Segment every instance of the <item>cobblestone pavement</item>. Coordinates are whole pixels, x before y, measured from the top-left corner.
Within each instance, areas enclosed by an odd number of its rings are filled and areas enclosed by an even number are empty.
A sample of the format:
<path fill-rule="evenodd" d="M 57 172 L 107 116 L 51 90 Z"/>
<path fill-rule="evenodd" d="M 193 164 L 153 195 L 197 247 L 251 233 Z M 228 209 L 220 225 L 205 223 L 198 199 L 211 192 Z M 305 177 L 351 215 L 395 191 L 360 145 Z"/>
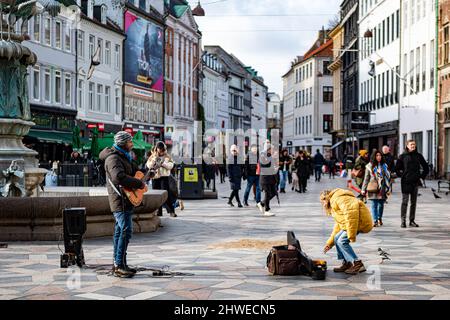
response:
<path fill-rule="evenodd" d="M 8 248 L 0 250 L 0 299 L 220 299 L 445 299 L 450 299 L 450 228 L 449 213 L 450 197 L 441 193 L 442 199 L 435 200 L 429 189 L 421 189 L 416 222 L 422 226 L 418 229 L 400 229 L 400 194 L 396 191 L 385 210 L 384 226 L 368 234 L 359 236 L 355 249 L 366 265 L 368 272 L 355 276 L 335 274 L 330 269 L 337 264 L 335 249 L 324 255 L 322 249 L 333 225 L 332 219 L 325 216 L 318 201 L 318 194 L 324 188 L 345 187 L 345 179 L 330 180 L 325 177 L 321 183 L 310 182 L 309 191 L 304 195 L 291 192 L 281 195 L 281 206 L 274 205 L 275 218 L 262 217 L 252 201 L 249 209 L 228 208 L 224 198 L 228 193 L 228 184 L 219 186 L 220 200 L 185 201 L 186 209 L 175 219 L 165 216 L 162 220 L 164 227 L 154 234 L 134 235 L 129 249 L 128 260 L 131 265 L 154 268 L 169 266 L 171 271 L 182 272 L 183 276 L 168 278 L 155 278 L 148 272 L 138 273 L 134 279 L 118 279 L 92 269 L 59 269 L 59 251 L 57 243 L 10 243 Z M 313 258 L 323 258 L 328 261 L 329 269 L 326 281 L 315 281 L 307 277 L 274 277 L 267 274 L 265 263 L 270 246 L 254 249 L 237 248 L 228 243 L 241 240 L 265 241 L 276 244 L 285 241 L 287 230 L 294 230 L 305 252 Z M 90 266 L 110 265 L 112 254 L 112 239 L 105 238 L 86 240 L 84 246 L 86 261 Z M 381 264 L 377 251 L 379 247 L 390 253 L 392 260 Z"/>

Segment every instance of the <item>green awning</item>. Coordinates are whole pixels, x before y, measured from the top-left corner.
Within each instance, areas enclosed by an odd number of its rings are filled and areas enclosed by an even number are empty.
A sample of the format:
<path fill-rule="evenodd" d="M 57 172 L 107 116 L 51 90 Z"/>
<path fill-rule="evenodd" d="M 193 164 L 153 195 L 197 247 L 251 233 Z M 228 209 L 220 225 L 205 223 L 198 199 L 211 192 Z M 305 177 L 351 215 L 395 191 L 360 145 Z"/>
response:
<path fill-rule="evenodd" d="M 32 137 L 38 139 L 39 141 L 46 142 L 72 145 L 72 139 L 73 135 L 72 132 L 51 131 L 47 131 L 35 130 L 31 129 L 28 134 L 29 137 Z"/>

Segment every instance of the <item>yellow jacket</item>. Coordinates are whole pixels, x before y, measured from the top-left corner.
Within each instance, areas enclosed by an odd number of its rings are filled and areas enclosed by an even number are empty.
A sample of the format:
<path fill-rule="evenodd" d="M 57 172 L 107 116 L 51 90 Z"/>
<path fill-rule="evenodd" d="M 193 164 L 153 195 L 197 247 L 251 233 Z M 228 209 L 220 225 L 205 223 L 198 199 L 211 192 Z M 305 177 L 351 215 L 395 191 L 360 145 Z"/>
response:
<path fill-rule="evenodd" d="M 332 233 L 326 244 L 331 247 L 334 245 L 334 238 L 341 230 L 345 230 L 350 241 L 351 242 L 356 242 L 356 235 L 359 233 L 367 233 L 371 231 L 373 227 L 373 221 L 369 210 L 363 202 L 357 199 L 351 191 L 340 189 L 335 189 L 330 193 L 328 197 L 330 205 L 331 214 L 335 221 L 335 225 Z"/>

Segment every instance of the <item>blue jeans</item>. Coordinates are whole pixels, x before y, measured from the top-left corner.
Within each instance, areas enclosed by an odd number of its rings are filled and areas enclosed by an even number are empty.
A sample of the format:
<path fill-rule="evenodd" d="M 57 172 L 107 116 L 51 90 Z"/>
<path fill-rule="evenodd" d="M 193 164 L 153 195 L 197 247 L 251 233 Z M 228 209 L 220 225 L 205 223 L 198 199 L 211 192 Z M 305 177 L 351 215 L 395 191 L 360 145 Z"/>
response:
<path fill-rule="evenodd" d="M 382 219 L 384 210 L 385 199 L 370 199 L 371 203 L 371 210 L 372 216 L 374 223 L 381 219 Z"/>
<path fill-rule="evenodd" d="M 347 236 L 347 232 L 343 230 L 342 230 L 335 236 L 334 241 L 336 248 L 338 256 L 338 260 L 344 260 L 347 262 L 353 262 L 359 259 L 358 258 L 350 245 L 350 241 Z"/>
<path fill-rule="evenodd" d="M 258 176 L 249 176 L 247 179 L 247 184 L 246 189 L 244 195 L 244 202 L 248 202 L 248 197 L 249 199 L 250 192 L 254 184 L 256 187 L 256 203 L 260 203 L 261 201 L 261 193 L 259 179 L 261 178 Z"/>
<path fill-rule="evenodd" d="M 315 165 L 315 179 L 316 181 L 320 181 L 322 172 L 322 165 Z"/>
<path fill-rule="evenodd" d="M 280 189 L 284 189 L 286 188 L 286 184 L 288 179 L 288 171 L 282 171 L 282 169 L 279 173 L 280 177 Z"/>
<path fill-rule="evenodd" d="M 124 266 L 127 248 L 129 242 L 133 231 L 133 223 L 132 219 L 133 211 L 128 211 L 126 212 L 114 212 L 115 224 L 115 228 L 113 240 L 114 242 L 114 262 L 116 266 Z"/>

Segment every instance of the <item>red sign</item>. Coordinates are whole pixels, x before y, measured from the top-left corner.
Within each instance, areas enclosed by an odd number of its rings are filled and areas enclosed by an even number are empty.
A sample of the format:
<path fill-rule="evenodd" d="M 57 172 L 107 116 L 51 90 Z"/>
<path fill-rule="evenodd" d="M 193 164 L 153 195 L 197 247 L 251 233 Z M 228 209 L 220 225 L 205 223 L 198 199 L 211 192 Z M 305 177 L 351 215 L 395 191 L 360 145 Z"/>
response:
<path fill-rule="evenodd" d="M 100 123 L 96 124 L 91 123 L 87 125 L 87 128 L 90 129 L 98 128 L 100 132 L 103 132 L 105 128 L 105 127 L 104 123 Z"/>

